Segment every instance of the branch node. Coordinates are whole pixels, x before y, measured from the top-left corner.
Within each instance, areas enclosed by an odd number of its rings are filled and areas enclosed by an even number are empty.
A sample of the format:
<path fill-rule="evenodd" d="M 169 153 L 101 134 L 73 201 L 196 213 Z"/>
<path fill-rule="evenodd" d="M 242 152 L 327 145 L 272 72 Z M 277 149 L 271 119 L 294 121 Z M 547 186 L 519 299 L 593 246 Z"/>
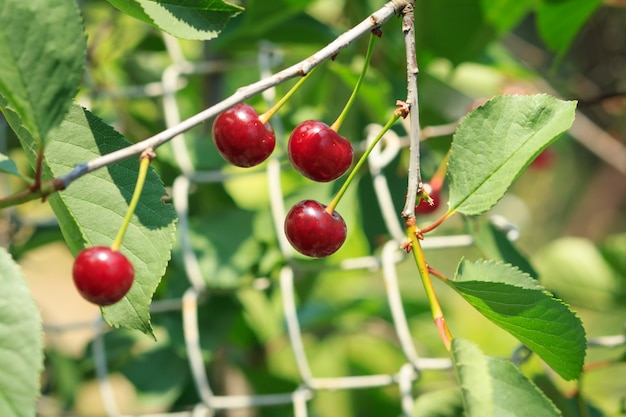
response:
<path fill-rule="evenodd" d="M 390 2 L 392 5 L 395 13 L 398 14 L 404 14 L 404 9 L 409 6 L 408 5 L 406 0 L 391 0 Z M 412 4 L 412 1 L 408 2 Z"/>
<path fill-rule="evenodd" d="M 140 160 L 146 158 L 150 160 L 151 161 L 156 158 L 156 153 L 153 148 L 146 148 L 140 155 Z"/>
<path fill-rule="evenodd" d="M 397 108 L 394 110 L 394 114 L 403 118 L 404 119 L 409 115 L 410 111 L 410 105 L 407 101 L 397 100 L 396 103 Z"/>
<path fill-rule="evenodd" d="M 59 189 L 65 189 L 71 182 L 80 177 L 88 173 L 89 171 L 89 167 L 88 163 L 82 163 L 76 165 L 73 170 L 68 173 L 64 175 L 59 177 L 59 181 L 61 181 L 64 186 Z"/>

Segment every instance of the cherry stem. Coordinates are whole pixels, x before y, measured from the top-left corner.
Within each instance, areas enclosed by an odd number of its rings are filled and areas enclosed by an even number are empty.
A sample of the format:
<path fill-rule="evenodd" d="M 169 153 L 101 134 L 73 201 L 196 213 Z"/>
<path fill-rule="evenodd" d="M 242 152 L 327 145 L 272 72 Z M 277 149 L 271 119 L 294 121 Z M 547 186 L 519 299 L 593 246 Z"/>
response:
<path fill-rule="evenodd" d="M 295 93 L 304 83 L 319 67 L 314 67 L 310 72 L 303 77 L 298 80 L 296 84 L 278 101 L 269 109 L 265 112 L 259 116 L 259 120 L 264 124 L 268 122 L 280 109 Z"/>
<path fill-rule="evenodd" d="M 342 111 L 336 120 L 330 127 L 333 131 L 337 132 L 342 124 L 354 102 L 356 98 L 358 91 L 364 80 L 371 58 L 375 41 L 377 37 L 373 32 L 370 36 L 368 47 L 366 54 L 364 63 L 361 72 L 354 88 L 350 97 L 347 102 Z"/>
<path fill-rule="evenodd" d="M 433 285 L 430 275 L 430 270 L 418 237 L 419 233 L 414 217 L 409 217 L 406 221 L 406 231 L 410 246 L 430 305 L 433 318 L 445 347 L 449 352 L 451 348 L 452 335 L 448 327 L 441 307 L 435 291 Z"/>
<path fill-rule="evenodd" d="M 352 169 L 342 186 L 333 199 L 326 208 L 326 210 L 329 214 L 333 213 L 337 205 L 345 193 L 361 167 L 365 164 L 370 153 L 384 135 L 401 116 L 395 112 L 382 129 L 370 144 L 363 154 Z"/>
<path fill-rule="evenodd" d="M 112 250 L 119 251 L 121 247 L 122 242 L 140 198 L 145 182 L 151 161 L 156 156 L 152 150 L 148 149 L 141 154 L 140 159 L 140 163 L 138 175 L 134 191 L 124 219 L 116 237 L 114 241 L 110 246 Z"/>

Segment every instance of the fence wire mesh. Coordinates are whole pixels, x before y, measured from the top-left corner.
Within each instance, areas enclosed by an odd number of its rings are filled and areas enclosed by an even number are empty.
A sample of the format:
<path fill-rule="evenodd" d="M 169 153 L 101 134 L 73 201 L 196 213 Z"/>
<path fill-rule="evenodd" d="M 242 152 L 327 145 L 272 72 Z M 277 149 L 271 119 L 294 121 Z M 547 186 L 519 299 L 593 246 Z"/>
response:
<path fill-rule="evenodd" d="M 156 315 L 166 312 L 180 311 L 188 364 L 200 401 L 191 409 L 179 412 L 134 414 L 143 417 L 210 417 L 223 410 L 248 409 L 284 404 L 293 406 L 293 416 L 304 417 L 311 414 L 306 404 L 320 391 L 352 390 L 396 385 L 400 394 L 402 416 L 413 416 L 414 400 L 413 387 L 425 370 L 450 370 L 453 366 L 448 358 L 420 357 L 408 324 L 399 283 L 397 266 L 405 253 L 399 249 L 404 235 L 383 169 L 409 144 L 407 140 L 390 131 L 383 138 L 382 142 L 370 155 L 368 161 L 371 179 L 384 224 L 391 238 L 377 255 L 344 260 L 337 267 L 347 270 L 381 271 L 394 331 L 406 361 L 396 372 L 387 374 L 355 375 L 336 377 L 318 377 L 308 359 L 298 314 L 297 300 L 295 294 L 294 269 L 288 261 L 280 273 L 279 286 L 282 302 L 282 313 L 301 384 L 293 391 L 259 395 L 216 395 L 207 369 L 200 342 L 201 332 L 207 331 L 199 327 L 198 305 L 212 302 L 190 235 L 189 206 L 190 191 L 197 185 L 224 181 L 228 175 L 247 175 L 243 174 L 226 174 L 222 171 L 196 171 L 183 133 L 172 141 L 174 154 L 181 173 L 172 184 L 171 193 L 178 220 L 177 232 L 189 285 L 181 300 L 163 300 L 152 303 L 151 314 Z M 224 65 L 219 62 L 188 62 L 177 40 L 166 35 L 165 44 L 172 62 L 163 73 L 161 81 L 144 85 L 106 92 L 110 95 L 130 99 L 149 97 L 161 97 L 167 128 L 181 122 L 180 105 L 176 93 L 185 85 L 187 77 L 224 71 Z M 94 333 L 92 352 L 99 389 L 108 417 L 120 417 L 125 415 L 120 410 L 112 387 L 104 335 L 109 330 L 99 315 L 95 320 L 45 325 L 46 333 L 70 332 L 91 327 Z M 267 165 L 266 173 L 269 184 L 271 212 L 281 251 L 287 261 L 293 258 L 293 251 L 283 234 L 282 225 L 286 213 L 280 178 L 283 167 L 278 159 L 271 159 Z M 468 235 L 431 236 L 422 242 L 425 249 L 445 249 L 472 245 L 472 237 Z M 268 43 L 261 43 L 258 53 L 258 65 L 261 77 L 266 77 L 281 61 L 281 52 Z M 593 339 L 589 342 L 590 346 L 620 346 L 626 344 L 624 334 Z M 492 222 L 506 231 L 509 239 L 516 240 L 521 232 L 503 217 L 493 217 Z M 364 140 L 354 146 L 364 148 L 383 127 L 379 125 L 367 125 L 364 130 Z M 252 283 L 252 289 L 263 290 L 272 285 L 267 277 L 257 277 Z M 275 117 L 271 122 L 278 137 L 284 133 L 279 117 Z M 275 90 L 269 89 L 262 95 L 269 105 L 274 101 Z"/>

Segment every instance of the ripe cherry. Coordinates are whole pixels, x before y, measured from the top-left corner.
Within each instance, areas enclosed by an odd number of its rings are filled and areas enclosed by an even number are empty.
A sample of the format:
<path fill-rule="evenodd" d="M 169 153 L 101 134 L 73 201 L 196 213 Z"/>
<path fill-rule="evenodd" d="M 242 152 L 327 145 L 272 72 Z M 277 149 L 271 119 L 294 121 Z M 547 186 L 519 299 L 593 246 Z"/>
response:
<path fill-rule="evenodd" d="M 424 184 L 424 187 L 432 200 L 432 202 L 427 201 L 422 198 L 415 207 L 415 215 L 425 215 L 430 214 L 437 210 L 440 204 L 441 200 L 440 192 L 431 188 L 429 184 Z"/>
<path fill-rule="evenodd" d="M 275 146 L 275 136 L 270 124 L 261 121 L 257 112 L 249 105 L 241 103 L 225 111 L 216 117 L 212 127 L 213 141 L 218 151 L 224 159 L 234 165 L 241 167 L 251 167 L 259 164 L 268 158 Z"/>
<path fill-rule="evenodd" d="M 127 293 L 132 285 L 134 278 L 134 268 L 130 261 L 120 252 L 104 246 L 94 246 L 82 250 L 75 259 L 73 269 L 73 276 L 74 282 L 80 294 L 88 301 L 101 306 L 111 305 L 122 299 Z"/>
<path fill-rule="evenodd" d="M 340 135 L 323 122 L 312 120 L 308 120 L 297 126 L 291 134 L 288 145 L 288 154 L 293 167 L 308 178 L 320 182 L 328 182 L 336 179 L 343 175 L 351 166 L 353 159 L 353 150 L 349 141 Z"/>
<path fill-rule="evenodd" d="M 326 206 L 314 200 L 304 200 L 293 206 L 286 217 L 284 225 L 285 234 L 292 246 L 299 252 L 310 257 L 321 258 L 331 255 L 339 249 L 345 241 L 347 233 L 347 229 L 344 221 L 340 215 L 335 211 L 331 214 L 326 210 Z"/>

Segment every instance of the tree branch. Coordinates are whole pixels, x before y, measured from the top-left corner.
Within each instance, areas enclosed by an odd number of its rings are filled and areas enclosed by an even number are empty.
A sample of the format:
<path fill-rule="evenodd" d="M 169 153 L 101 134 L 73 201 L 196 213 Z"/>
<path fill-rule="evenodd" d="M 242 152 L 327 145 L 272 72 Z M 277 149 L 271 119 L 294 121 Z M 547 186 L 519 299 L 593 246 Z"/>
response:
<path fill-rule="evenodd" d="M 58 178 L 64 187 L 68 187 L 70 183 L 86 174 L 103 167 L 140 154 L 147 149 L 155 149 L 182 133 L 203 122 L 215 116 L 236 104 L 297 76 L 304 76 L 324 61 L 330 58 L 362 36 L 381 26 L 393 16 L 398 14 L 415 0 L 391 0 L 356 26 L 340 35 L 332 42 L 308 58 L 281 71 L 270 77 L 240 88 L 231 96 L 174 126 L 138 143 L 78 165 L 72 171 Z"/>
<path fill-rule="evenodd" d="M 410 159 L 408 176 L 407 193 L 404 207 L 402 211 L 402 217 L 406 219 L 410 217 L 414 216 L 414 209 L 417 195 L 422 186 L 420 166 L 420 129 L 418 97 L 417 76 L 419 70 L 417 64 L 414 25 L 414 7 L 415 1 L 413 0 L 406 5 L 402 11 L 403 19 L 402 27 L 405 45 L 407 66 L 407 98 L 406 103 L 409 108 L 409 121 Z"/>

